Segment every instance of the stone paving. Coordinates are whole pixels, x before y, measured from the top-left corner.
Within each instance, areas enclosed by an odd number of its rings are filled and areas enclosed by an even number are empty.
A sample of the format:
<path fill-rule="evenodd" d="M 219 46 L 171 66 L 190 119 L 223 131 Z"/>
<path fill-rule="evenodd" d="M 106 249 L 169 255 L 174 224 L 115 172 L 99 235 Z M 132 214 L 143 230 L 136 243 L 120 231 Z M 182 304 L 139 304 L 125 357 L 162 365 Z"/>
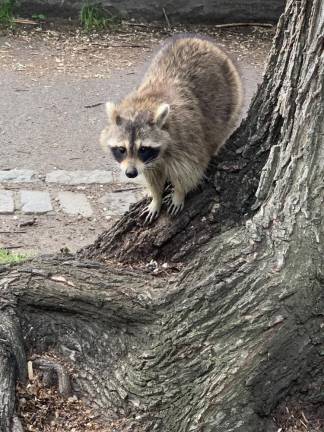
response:
<path fill-rule="evenodd" d="M 14 170 L 0 170 L 0 182 L 14 182 L 18 183 L 23 182 L 30 182 L 34 180 L 35 175 L 34 171 L 26 169 L 27 170 L 16 169 L 12 169 Z"/>
<path fill-rule="evenodd" d="M 130 205 L 140 199 L 143 195 L 142 189 L 138 184 L 129 183 L 127 178 L 120 173 L 114 173 L 110 171 L 99 170 L 87 171 L 73 171 L 57 170 L 43 175 L 30 170 L 15 170 L 0 171 L 0 215 L 16 214 L 37 215 L 47 214 L 48 215 L 60 213 L 67 216 L 88 218 L 94 215 L 94 206 L 103 211 L 107 217 L 117 217 L 127 211 Z M 97 186 L 97 191 L 92 197 L 92 202 L 89 201 L 89 188 Z M 85 193 L 75 190 L 63 190 L 71 187 L 75 189 L 83 189 Z M 105 190 L 104 187 L 108 187 L 109 191 Z"/>
<path fill-rule="evenodd" d="M 79 215 L 85 217 L 89 217 L 93 215 L 93 211 L 89 202 L 84 194 L 75 192 L 64 191 L 58 193 L 58 199 L 61 209 L 66 213 L 72 216 L 77 216 Z"/>
<path fill-rule="evenodd" d="M 115 191 L 106 193 L 103 197 L 98 200 L 104 205 L 103 209 L 108 216 L 118 216 L 125 213 L 129 209 L 129 205 L 137 201 L 135 192 L 131 190 L 129 191 L 125 191 L 121 192 Z"/>
<path fill-rule="evenodd" d="M 57 170 L 47 174 L 44 180 L 48 183 L 55 183 L 68 185 L 91 184 L 96 184 L 94 183 L 103 184 L 108 184 L 113 182 L 113 176 L 112 172 L 108 171 L 99 170 L 87 171 L 73 171 Z"/>
<path fill-rule="evenodd" d="M 11 214 L 13 213 L 15 208 L 14 199 L 13 195 L 11 191 L 4 190 L 0 190 L 0 214 Z"/>
<path fill-rule="evenodd" d="M 19 192 L 20 200 L 20 210 L 25 214 L 42 214 L 47 213 L 53 210 L 50 197 L 48 191 L 36 191 L 22 190 Z"/>

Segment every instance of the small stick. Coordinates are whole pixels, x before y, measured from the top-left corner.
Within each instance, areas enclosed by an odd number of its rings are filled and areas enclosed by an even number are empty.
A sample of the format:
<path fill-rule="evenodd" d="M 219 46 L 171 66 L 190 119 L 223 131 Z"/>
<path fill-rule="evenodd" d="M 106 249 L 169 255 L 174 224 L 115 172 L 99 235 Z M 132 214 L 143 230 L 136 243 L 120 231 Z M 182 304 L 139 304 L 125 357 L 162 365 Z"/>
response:
<path fill-rule="evenodd" d="M 154 28 L 159 29 L 162 27 L 159 25 L 149 24 L 141 23 L 125 22 L 125 24 L 129 26 L 133 26 L 147 28 Z"/>
<path fill-rule="evenodd" d="M 5 246 L 4 249 L 9 250 L 14 249 L 18 249 L 23 247 L 22 245 L 19 245 L 15 246 Z"/>
<path fill-rule="evenodd" d="M 98 102 L 100 103 L 97 103 L 89 105 L 85 105 L 84 108 L 92 108 L 105 104 L 102 102 Z"/>
<path fill-rule="evenodd" d="M 38 219 L 35 218 L 19 223 L 19 227 L 23 227 L 30 226 L 34 225 L 37 221 L 37 220 Z"/>
<path fill-rule="evenodd" d="M 38 22 L 28 19 L 19 18 L 15 18 L 14 20 L 13 18 L 13 22 L 19 24 L 36 25 L 38 24 Z"/>
<path fill-rule="evenodd" d="M 126 191 L 139 190 L 143 189 L 140 187 L 132 187 L 128 188 L 122 188 L 116 189 L 112 192 L 115 193 L 122 192 Z"/>
<path fill-rule="evenodd" d="M 25 233 L 28 231 L 0 231 L 0 234 L 20 234 Z"/>
<path fill-rule="evenodd" d="M 300 422 L 307 432 L 308 429 L 306 424 L 300 419 L 299 420 Z"/>
<path fill-rule="evenodd" d="M 28 378 L 30 381 L 34 380 L 33 363 L 32 361 L 28 361 L 27 366 L 28 374 Z"/>
<path fill-rule="evenodd" d="M 163 13 L 168 27 L 169 29 L 170 31 L 171 29 L 171 25 L 165 10 L 166 9 L 162 8 Z"/>
<path fill-rule="evenodd" d="M 249 26 L 266 27 L 271 28 L 275 26 L 273 24 L 265 23 L 257 23 L 247 22 L 245 23 L 231 23 L 214 25 L 213 27 L 218 28 L 238 27 Z"/>
<path fill-rule="evenodd" d="M 115 44 L 109 45 L 112 47 L 129 48 L 150 48 L 150 46 L 149 45 L 141 44 L 119 44 L 121 45 Z"/>
<path fill-rule="evenodd" d="M 213 25 L 210 27 L 219 28 L 233 27 L 248 26 L 265 27 L 270 28 L 274 27 L 274 24 L 266 23 L 261 23 L 255 22 L 257 23 L 249 22 L 243 22 L 241 23 L 229 23 L 223 24 Z M 125 24 L 129 26 L 134 26 L 146 28 L 154 28 L 159 29 L 162 27 L 158 25 L 139 23 L 126 22 Z M 164 16 L 168 23 L 169 22 L 164 9 L 163 7 Z"/>
<path fill-rule="evenodd" d="M 101 48 L 109 48 L 107 47 L 114 48 L 150 48 L 150 46 L 142 44 L 108 44 L 98 43 L 94 43 L 92 44 L 98 46 Z"/>
<path fill-rule="evenodd" d="M 305 415 L 303 411 L 302 410 L 301 414 L 306 424 L 307 423 L 308 425 L 309 422 Z"/>

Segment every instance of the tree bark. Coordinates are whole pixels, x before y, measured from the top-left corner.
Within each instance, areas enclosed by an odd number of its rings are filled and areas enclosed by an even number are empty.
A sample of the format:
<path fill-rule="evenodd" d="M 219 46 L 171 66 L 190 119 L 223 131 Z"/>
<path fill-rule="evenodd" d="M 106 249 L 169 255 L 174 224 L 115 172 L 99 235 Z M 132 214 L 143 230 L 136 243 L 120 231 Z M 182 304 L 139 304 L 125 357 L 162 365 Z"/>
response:
<path fill-rule="evenodd" d="M 17 377 L 24 380 L 26 365 L 25 354 L 54 351 L 70 362 L 77 372 L 73 379 L 73 389 L 109 417 L 127 417 L 130 430 L 181 432 L 189 431 L 246 432 L 275 431 L 272 413 L 281 400 L 292 393 L 313 402 L 324 403 L 324 397 L 320 387 L 323 383 L 324 247 L 324 87 L 324 8 L 321 0 L 288 1 L 285 12 L 280 19 L 264 78 L 246 119 L 211 165 L 206 184 L 189 198 L 182 215 L 172 221 L 164 213 L 149 229 L 142 224 L 139 215 L 144 203 L 138 203 L 110 230 L 102 234 L 95 243 L 74 256 L 57 256 L 41 257 L 21 265 L 2 269 L 0 283 L 0 431 L 10 431 L 14 415 L 14 384 Z"/>

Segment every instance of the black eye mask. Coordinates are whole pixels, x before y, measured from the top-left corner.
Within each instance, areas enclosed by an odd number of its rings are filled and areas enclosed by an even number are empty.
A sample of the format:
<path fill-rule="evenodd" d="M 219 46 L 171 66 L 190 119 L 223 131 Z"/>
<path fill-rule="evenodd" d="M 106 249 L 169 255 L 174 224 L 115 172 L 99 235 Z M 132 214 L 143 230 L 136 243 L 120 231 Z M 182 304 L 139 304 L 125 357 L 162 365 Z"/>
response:
<path fill-rule="evenodd" d="M 147 163 L 157 158 L 160 152 L 160 150 L 159 148 L 147 147 L 140 147 L 138 151 L 138 157 L 143 161 L 141 162 Z"/>
<path fill-rule="evenodd" d="M 119 163 L 125 159 L 127 155 L 127 152 L 125 147 L 111 147 L 111 151 L 113 155 L 117 162 L 119 162 Z"/>

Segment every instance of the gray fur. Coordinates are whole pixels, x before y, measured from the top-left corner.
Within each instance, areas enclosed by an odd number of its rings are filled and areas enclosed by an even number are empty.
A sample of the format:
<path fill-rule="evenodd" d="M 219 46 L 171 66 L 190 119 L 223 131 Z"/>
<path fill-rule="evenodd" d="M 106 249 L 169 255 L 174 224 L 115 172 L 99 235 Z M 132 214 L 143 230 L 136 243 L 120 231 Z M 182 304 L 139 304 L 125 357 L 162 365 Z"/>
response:
<path fill-rule="evenodd" d="M 149 221 L 157 216 L 161 206 L 161 199 L 165 181 L 169 181 L 175 188 L 169 198 L 169 212 L 174 215 L 183 208 L 185 195 L 200 183 L 211 158 L 221 147 L 237 125 L 242 105 L 242 84 L 238 73 L 230 58 L 209 39 L 195 36 L 177 36 L 166 42 L 154 58 L 140 86 L 115 107 L 115 115 L 110 106 L 108 127 L 103 131 L 101 139 L 104 147 L 115 145 L 117 141 L 127 148 L 127 159 L 122 165 L 123 170 L 129 164 L 136 166 L 138 171 L 143 173 L 146 180 L 153 199 L 147 210 Z M 136 153 L 141 146 L 160 147 L 160 155 L 148 164 L 142 164 Z M 130 152 L 129 129 L 136 130 L 133 136 L 136 149 Z M 114 120 L 117 116 L 122 119 L 118 126 Z"/>

